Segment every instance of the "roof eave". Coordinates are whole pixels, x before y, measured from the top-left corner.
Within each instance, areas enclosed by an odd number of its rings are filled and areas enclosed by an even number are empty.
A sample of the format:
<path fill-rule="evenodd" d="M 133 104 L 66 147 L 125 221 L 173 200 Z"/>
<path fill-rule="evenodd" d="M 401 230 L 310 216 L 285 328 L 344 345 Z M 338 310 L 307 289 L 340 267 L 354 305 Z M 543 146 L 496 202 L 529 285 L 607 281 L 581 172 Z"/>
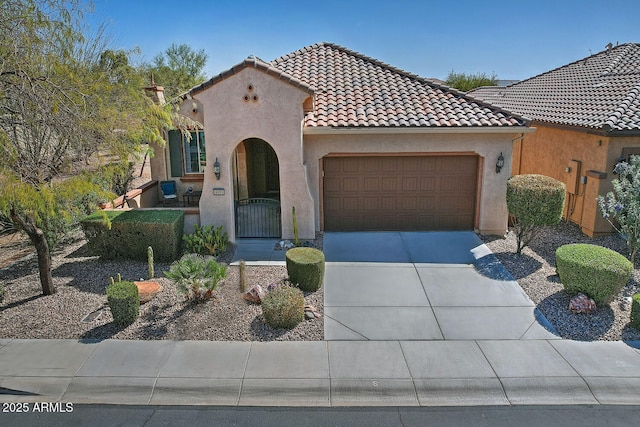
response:
<path fill-rule="evenodd" d="M 502 134 L 525 133 L 531 133 L 535 131 L 535 128 L 524 126 L 463 126 L 441 127 L 394 127 L 390 126 L 384 127 L 345 127 L 323 126 L 305 126 L 303 129 L 303 134 L 310 135 L 315 135 L 376 134 L 461 134 Z"/>

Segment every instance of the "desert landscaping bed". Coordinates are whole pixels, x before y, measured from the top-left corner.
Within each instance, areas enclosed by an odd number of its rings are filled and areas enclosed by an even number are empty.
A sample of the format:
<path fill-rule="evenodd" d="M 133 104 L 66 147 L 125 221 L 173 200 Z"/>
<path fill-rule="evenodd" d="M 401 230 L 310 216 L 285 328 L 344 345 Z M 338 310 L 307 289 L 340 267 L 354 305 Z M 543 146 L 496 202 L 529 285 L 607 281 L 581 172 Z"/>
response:
<path fill-rule="evenodd" d="M 238 266 L 229 266 L 228 275 L 211 301 L 199 304 L 188 304 L 161 272 L 169 269 L 169 264 L 156 263 L 157 280 L 164 288 L 152 301 L 141 306 L 139 319 L 128 327 L 115 327 L 106 304 L 105 290 L 110 278 L 120 273 L 124 279 L 136 280 L 147 277 L 147 262 L 127 261 L 102 261 L 88 254 L 83 236 L 79 233 L 55 255 L 53 275 L 58 292 L 51 296 L 42 296 L 35 257 L 31 256 L 0 270 L 0 279 L 8 293 L 0 307 L 0 338 L 139 339 L 147 340 L 170 339 L 191 339 L 232 341 L 323 340 L 323 319 L 305 320 L 292 330 L 272 329 L 264 323 L 260 306 L 246 302 L 241 297 Z M 563 338 L 579 340 L 640 340 L 640 333 L 629 326 L 630 296 L 640 291 L 640 271 L 636 268 L 625 288 L 609 306 L 600 306 L 594 314 L 574 314 L 568 309 L 570 296 L 565 294 L 555 270 L 555 249 L 566 243 L 593 243 L 626 254 L 625 242 L 615 234 L 591 239 L 584 235 L 575 224 L 563 222 L 557 226 L 545 229 L 521 255 L 515 255 L 515 237 L 510 232 L 505 239 L 494 236 L 481 237 Z M 285 266 L 248 266 L 246 272 L 247 288 L 255 284 L 266 286 L 285 277 L 287 273 Z M 323 312 L 323 288 L 305 296 L 305 302 Z M 23 251 L 27 243 L 19 244 L 12 242 L 11 251 Z M 0 247 L 0 260 L 14 253 Z M 223 256 L 222 261 L 229 262 L 232 249 Z"/>
<path fill-rule="evenodd" d="M 106 305 L 105 290 L 110 278 L 120 273 L 124 281 L 146 279 L 148 263 L 136 261 L 104 261 L 89 255 L 83 235 L 79 233 L 53 257 L 53 276 L 58 293 L 42 297 L 35 256 L 31 256 L 0 271 L 0 279 L 8 292 L 0 308 L 0 338 L 128 339 L 161 340 L 269 341 L 276 340 L 323 340 L 323 318 L 304 321 L 291 330 L 273 329 L 264 323 L 260 306 L 243 300 L 240 289 L 239 266 L 229 266 L 227 278 L 222 281 L 212 300 L 197 304 L 187 302 L 162 272 L 169 270 L 169 264 L 155 263 L 156 279 L 163 288 L 162 292 L 140 307 L 140 317 L 128 327 L 119 327 L 112 323 L 112 316 Z M 265 287 L 287 276 L 286 266 L 246 266 L 246 289 L 255 284 Z M 305 295 L 305 303 L 312 305 L 322 314 L 323 308 L 323 289 Z M 221 262 L 230 260 L 233 247 L 222 256 Z"/>
<path fill-rule="evenodd" d="M 563 221 L 557 226 L 545 228 L 529 247 L 525 248 L 520 255 L 515 254 L 516 246 L 515 234 L 509 233 L 505 239 L 494 236 L 481 236 L 487 245 L 516 280 L 542 313 L 554 327 L 562 338 L 577 340 L 623 340 L 627 341 L 640 340 L 640 333 L 629 325 L 631 305 L 630 297 L 634 294 L 640 292 L 640 270 L 635 268 L 629 281 L 625 287 L 609 306 L 599 306 L 593 314 L 573 314 L 569 309 L 570 296 L 564 292 L 555 268 L 555 252 L 558 247 L 571 243 L 589 243 L 609 248 L 626 256 L 626 244 L 618 235 L 614 234 L 590 238 L 582 233 L 577 225 Z"/>

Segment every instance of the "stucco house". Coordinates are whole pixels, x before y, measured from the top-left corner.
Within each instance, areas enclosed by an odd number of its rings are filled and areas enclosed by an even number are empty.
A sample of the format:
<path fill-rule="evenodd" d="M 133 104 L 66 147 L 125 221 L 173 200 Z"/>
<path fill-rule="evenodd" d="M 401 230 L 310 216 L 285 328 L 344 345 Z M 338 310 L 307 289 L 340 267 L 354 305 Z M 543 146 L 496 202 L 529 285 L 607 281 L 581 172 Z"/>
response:
<path fill-rule="evenodd" d="M 401 70 L 333 43 L 317 43 L 268 62 L 253 56 L 189 91 L 181 107 L 182 113 L 204 124 L 204 130 L 195 130 L 187 140 L 177 131 L 169 132 L 166 148 L 157 147 L 152 166 L 153 180 L 177 182 L 179 196 L 190 188 L 199 193 L 198 210 L 200 224 L 223 225 L 232 240 L 243 237 L 293 237 L 293 207 L 301 240 L 314 238 L 316 231 L 387 230 L 474 230 L 490 234 L 505 234 L 508 217 L 505 198 L 513 141 L 532 131 L 524 119 L 432 81 Z M 496 167 L 504 159 L 504 169 Z"/>
<path fill-rule="evenodd" d="M 537 132 L 527 134 L 513 146 L 512 174 L 540 173 L 567 183 L 567 195 L 564 216 L 579 225 L 588 236 L 612 232 L 612 228 L 599 212 L 596 201 L 597 195 L 603 195 L 612 189 L 611 181 L 617 177 L 613 172 L 616 163 L 640 152 L 640 44 L 630 43 L 614 46 L 609 45 L 606 50 L 506 87 L 487 87 L 469 91 L 470 95 L 530 119 Z"/>

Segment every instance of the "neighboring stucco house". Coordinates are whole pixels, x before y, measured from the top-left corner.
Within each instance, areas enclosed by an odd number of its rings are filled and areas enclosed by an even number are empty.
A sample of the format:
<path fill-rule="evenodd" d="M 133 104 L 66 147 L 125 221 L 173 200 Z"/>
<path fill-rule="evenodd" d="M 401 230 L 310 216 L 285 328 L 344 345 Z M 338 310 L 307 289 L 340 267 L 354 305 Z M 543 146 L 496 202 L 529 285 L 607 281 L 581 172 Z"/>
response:
<path fill-rule="evenodd" d="M 170 132 L 166 149 L 157 148 L 152 169 L 155 180 L 176 180 L 181 194 L 189 186 L 203 191 L 199 201 L 200 224 L 224 225 L 232 241 L 240 237 L 293 237 L 293 206 L 301 239 L 313 239 L 316 231 L 392 230 L 475 230 L 489 234 L 504 234 L 507 228 L 506 185 L 509 174 L 513 142 L 531 130 L 525 120 L 491 105 L 469 98 L 466 94 L 398 69 L 335 44 L 320 43 L 299 50 L 269 62 L 252 57 L 189 91 L 182 105 L 182 112 L 204 124 L 204 132 L 194 132 L 189 142 Z M 496 163 L 503 156 L 506 168 L 498 173 Z M 271 227 L 274 216 L 277 227 Z"/>
<path fill-rule="evenodd" d="M 568 192 L 564 216 L 579 225 L 588 236 L 611 232 L 612 228 L 599 212 L 596 201 L 597 195 L 603 195 L 612 189 L 611 181 L 617 177 L 612 173 L 616 163 L 640 152 L 640 44 L 630 43 L 611 47 L 606 50 L 507 87 L 493 87 L 479 88 L 468 93 L 475 97 L 530 119 L 537 132 L 527 134 L 514 145 L 512 174 L 537 173 L 547 175 L 566 183 Z"/>

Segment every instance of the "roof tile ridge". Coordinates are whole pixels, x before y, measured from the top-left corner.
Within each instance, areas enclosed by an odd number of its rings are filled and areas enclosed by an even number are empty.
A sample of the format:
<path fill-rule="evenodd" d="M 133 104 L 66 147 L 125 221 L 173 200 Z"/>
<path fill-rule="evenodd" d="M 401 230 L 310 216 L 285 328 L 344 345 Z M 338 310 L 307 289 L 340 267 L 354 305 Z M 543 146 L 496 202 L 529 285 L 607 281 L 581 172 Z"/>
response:
<path fill-rule="evenodd" d="M 613 47 L 610 52 L 605 52 L 606 55 L 608 55 L 615 52 L 615 59 L 613 57 L 605 69 L 599 76 L 599 77 L 612 75 L 612 70 L 614 70 L 618 64 L 624 60 L 628 54 L 630 54 L 634 50 L 633 44 L 624 44 Z M 620 74 L 619 72 L 615 74 Z"/>
<path fill-rule="evenodd" d="M 607 127 L 610 129 L 614 129 L 621 118 L 626 116 L 626 112 L 633 104 L 636 99 L 640 99 L 640 82 L 638 82 L 627 94 L 620 102 L 611 114 L 605 119 L 603 123 L 603 127 Z M 640 126 L 640 123 L 637 124 Z"/>
<path fill-rule="evenodd" d="M 311 45 L 306 46 L 276 58 L 268 62 L 271 64 L 276 64 L 287 60 L 298 55 L 312 50 L 318 47 L 322 47 L 331 43 L 319 42 Z"/>

